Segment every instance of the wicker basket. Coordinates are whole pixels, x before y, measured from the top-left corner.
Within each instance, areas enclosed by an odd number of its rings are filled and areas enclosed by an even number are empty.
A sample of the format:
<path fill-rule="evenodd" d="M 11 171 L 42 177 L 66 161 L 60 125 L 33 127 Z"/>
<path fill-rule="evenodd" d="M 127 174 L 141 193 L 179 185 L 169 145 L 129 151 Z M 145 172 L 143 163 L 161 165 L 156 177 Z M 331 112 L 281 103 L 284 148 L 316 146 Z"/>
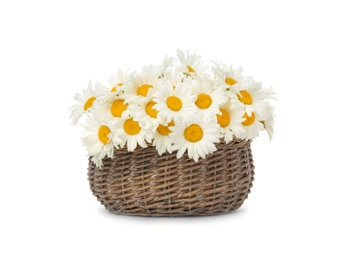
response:
<path fill-rule="evenodd" d="M 217 144 L 217 151 L 196 163 L 185 155 L 178 160 L 175 153 L 159 156 L 154 147 L 140 148 L 131 153 L 124 149 L 115 150 L 114 159 L 108 158 L 104 160 L 102 169 L 98 168 L 89 160 L 88 177 L 92 192 L 103 205 L 113 213 L 130 215 L 149 216 L 176 216 L 199 215 L 210 215 L 226 213 L 239 208 L 247 197 L 250 191 L 254 177 L 254 168 L 251 150 L 251 141 L 236 140 L 228 144 L 223 143 Z"/>

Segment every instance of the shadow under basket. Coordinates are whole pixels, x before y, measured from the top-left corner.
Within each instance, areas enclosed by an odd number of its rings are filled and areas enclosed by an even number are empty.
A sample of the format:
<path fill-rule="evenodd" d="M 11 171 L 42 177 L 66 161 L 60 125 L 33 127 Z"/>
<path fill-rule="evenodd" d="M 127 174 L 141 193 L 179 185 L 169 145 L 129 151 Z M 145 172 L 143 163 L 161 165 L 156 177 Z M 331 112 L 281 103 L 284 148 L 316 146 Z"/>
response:
<path fill-rule="evenodd" d="M 196 162 L 191 159 L 185 154 L 180 159 L 176 159 L 176 153 L 159 155 L 154 147 L 138 148 L 133 152 L 128 152 L 126 148 L 115 150 L 113 159 L 106 157 L 103 161 L 102 169 L 95 166 L 89 158 L 88 178 L 91 190 L 97 198 L 109 211 L 119 214 L 143 216 L 181 216 L 222 214 L 239 208 L 248 196 L 254 179 L 254 168 L 251 147 L 251 141 L 236 140 L 228 144 L 222 143 L 216 145 L 217 151 Z"/>

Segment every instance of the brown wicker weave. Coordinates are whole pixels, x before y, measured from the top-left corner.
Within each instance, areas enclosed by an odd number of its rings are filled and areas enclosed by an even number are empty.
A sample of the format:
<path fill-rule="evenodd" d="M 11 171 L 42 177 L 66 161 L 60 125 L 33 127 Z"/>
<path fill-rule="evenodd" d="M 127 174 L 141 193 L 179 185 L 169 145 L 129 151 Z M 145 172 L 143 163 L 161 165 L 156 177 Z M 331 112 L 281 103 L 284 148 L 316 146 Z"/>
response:
<path fill-rule="evenodd" d="M 130 153 L 125 149 L 116 150 L 113 159 L 108 158 L 104 160 L 102 169 L 96 168 L 89 158 L 88 178 L 92 192 L 105 207 L 112 212 L 119 214 L 147 216 L 176 216 L 199 215 L 211 215 L 225 213 L 240 207 L 249 194 L 254 178 L 254 168 L 251 150 L 251 141 L 236 140 L 229 144 L 222 143 L 217 145 L 217 151 L 196 163 L 185 155 L 178 160 L 175 153 L 159 156 L 154 147 L 140 148 Z"/>

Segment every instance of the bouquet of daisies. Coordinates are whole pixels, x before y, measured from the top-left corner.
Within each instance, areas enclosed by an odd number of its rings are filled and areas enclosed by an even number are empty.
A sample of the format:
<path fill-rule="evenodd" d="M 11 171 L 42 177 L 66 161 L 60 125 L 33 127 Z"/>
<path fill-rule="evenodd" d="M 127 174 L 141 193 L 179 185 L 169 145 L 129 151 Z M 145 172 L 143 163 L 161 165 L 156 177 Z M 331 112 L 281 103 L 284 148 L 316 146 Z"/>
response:
<path fill-rule="evenodd" d="M 271 89 L 264 89 L 259 82 L 254 81 L 252 77 L 242 75 L 242 68 L 234 69 L 220 61 L 214 61 L 211 66 L 205 65 L 201 56 L 177 50 L 177 59 L 172 57 L 165 57 L 159 66 L 150 65 L 144 66 L 140 71 L 118 70 L 115 76 L 110 78 L 108 85 L 98 82 L 94 85 L 90 82 L 88 87 L 82 93 L 76 94 L 75 99 L 77 103 L 71 109 L 71 117 L 73 124 L 77 124 L 84 117 L 82 124 L 83 129 L 82 141 L 87 150 L 88 154 L 97 166 L 102 166 L 102 159 L 107 156 L 113 158 L 115 149 L 126 149 L 130 152 L 135 150 L 138 146 L 145 148 L 150 144 L 155 147 L 159 155 L 176 152 L 178 159 L 187 151 L 189 158 L 196 160 L 216 151 L 215 143 L 224 142 L 229 143 L 235 138 L 248 140 L 257 137 L 260 131 L 266 130 L 271 139 L 273 132 L 273 108 L 268 101 L 275 95 Z"/>

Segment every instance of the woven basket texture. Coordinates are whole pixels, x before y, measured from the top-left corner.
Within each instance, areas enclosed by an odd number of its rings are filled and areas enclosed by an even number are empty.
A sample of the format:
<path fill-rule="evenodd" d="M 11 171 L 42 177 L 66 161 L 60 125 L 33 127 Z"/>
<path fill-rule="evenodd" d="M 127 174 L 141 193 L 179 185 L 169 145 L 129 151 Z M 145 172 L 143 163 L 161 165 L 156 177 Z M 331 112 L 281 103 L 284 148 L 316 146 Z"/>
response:
<path fill-rule="evenodd" d="M 251 141 L 236 140 L 228 144 L 223 143 L 217 144 L 217 151 L 196 162 L 188 158 L 186 154 L 180 159 L 176 159 L 176 153 L 159 155 L 154 147 L 138 148 L 133 152 L 128 152 L 125 148 L 116 150 L 113 158 L 104 158 L 102 169 L 96 167 L 89 158 L 88 178 L 92 192 L 97 198 L 109 211 L 119 214 L 146 216 L 177 216 L 222 214 L 239 208 L 248 196 L 254 179 L 254 168 L 251 147 Z"/>

